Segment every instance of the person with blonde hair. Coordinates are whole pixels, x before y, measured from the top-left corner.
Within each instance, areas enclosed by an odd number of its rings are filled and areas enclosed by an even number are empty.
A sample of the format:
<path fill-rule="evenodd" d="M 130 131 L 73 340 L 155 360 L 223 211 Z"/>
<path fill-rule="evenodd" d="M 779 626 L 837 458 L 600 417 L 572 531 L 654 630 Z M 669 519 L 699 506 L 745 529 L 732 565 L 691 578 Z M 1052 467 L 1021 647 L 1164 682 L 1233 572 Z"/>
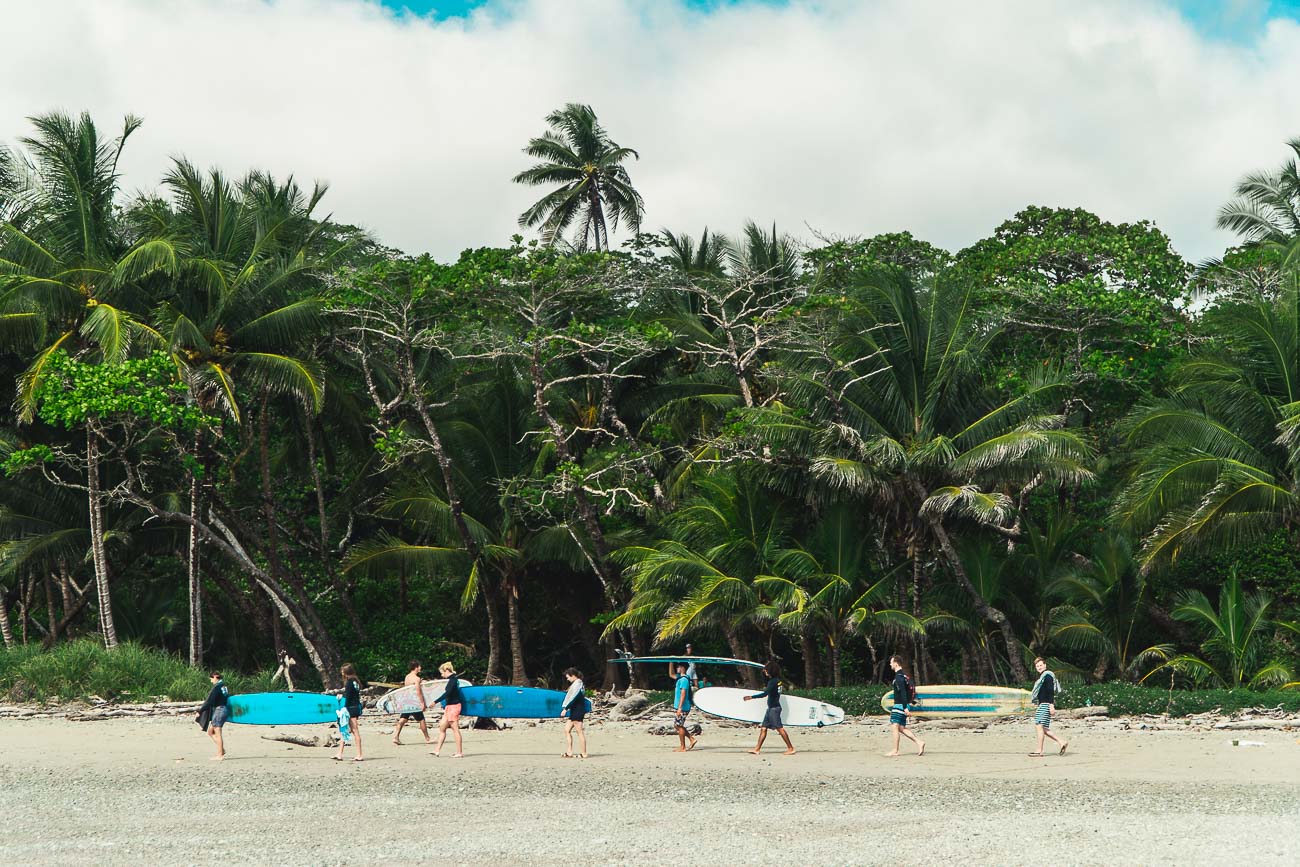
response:
<path fill-rule="evenodd" d="M 463 705 L 463 699 L 457 674 L 452 663 L 448 661 L 439 666 L 439 674 L 448 680 L 440 701 L 444 710 L 439 726 L 439 733 L 435 749 L 430 753 L 436 757 L 439 756 L 445 741 L 448 729 L 452 731 L 456 746 L 455 758 L 463 758 L 463 743 L 459 725 L 459 721 Z"/>

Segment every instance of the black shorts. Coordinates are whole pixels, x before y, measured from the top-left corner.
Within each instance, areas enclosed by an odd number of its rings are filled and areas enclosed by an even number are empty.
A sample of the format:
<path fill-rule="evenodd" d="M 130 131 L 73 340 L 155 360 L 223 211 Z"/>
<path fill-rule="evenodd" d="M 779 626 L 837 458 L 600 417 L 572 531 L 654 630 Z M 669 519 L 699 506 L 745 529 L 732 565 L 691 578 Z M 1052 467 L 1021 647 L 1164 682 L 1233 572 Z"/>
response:
<path fill-rule="evenodd" d="M 585 707 L 572 707 L 569 712 L 568 719 L 573 722 L 584 722 L 586 711 Z"/>
<path fill-rule="evenodd" d="M 358 706 L 356 707 L 347 707 L 348 713 L 351 718 L 360 718 L 363 712 L 362 707 Z"/>
<path fill-rule="evenodd" d="M 400 719 L 407 720 L 418 722 L 425 722 L 425 716 L 423 711 L 412 712 L 404 713 L 400 714 Z"/>

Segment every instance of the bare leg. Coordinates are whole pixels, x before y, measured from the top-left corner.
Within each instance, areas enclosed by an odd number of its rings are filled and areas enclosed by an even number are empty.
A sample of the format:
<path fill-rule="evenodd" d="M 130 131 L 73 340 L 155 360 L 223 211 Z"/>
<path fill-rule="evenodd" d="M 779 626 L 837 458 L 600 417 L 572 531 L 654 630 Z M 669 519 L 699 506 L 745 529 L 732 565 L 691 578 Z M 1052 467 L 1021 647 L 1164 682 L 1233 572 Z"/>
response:
<path fill-rule="evenodd" d="M 350 720 L 350 727 L 352 734 L 355 739 L 357 753 L 353 761 L 359 762 L 364 760 L 361 738 L 358 719 L 354 718 Z"/>
<path fill-rule="evenodd" d="M 448 725 L 447 721 L 445 719 L 439 723 L 439 734 L 435 748 L 432 752 L 432 755 L 439 756 L 445 741 Z"/>
<path fill-rule="evenodd" d="M 217 748 L 217 753 L 211 760 L 219 761 L 223 760 L 225 756 L 222 727 L 209 727 L 208 734 L 213 741 Z"/>
<path fill-rule="evenodd" d="M 429 733 L 426 720 L 419 720 L 419 727 L 424 739 L 426 745 L 432 743 Z"/>
<path fill-rule="evenodd" d="M 891 724 L 892 738 L 892 749 L 889 753 L 885 754 L 888 757 L 896 757 L 900 755 L 901 726 L 897 724 Z"/>
<path fill-rule="evenodd" d="M 453 757 L 463 757 L 463 743 L 458 720 L 456 722 L 449 724 L 451 730 L 456 744 L 456 751 Z"/>
<path fill-rule="evenodd" d="M 566 748 L 563 757 L 573 757 L 573 738 L 572 734 L 574 723 L 571 721 L 566 721 L 564 729 L 566 738 Z"/>
<path fill-rule="evenodd" d="M 392 741 L 394 745 L 401 745 L 400 736 L 402 729 L 407 721 L 405 718 L 399 717 L 394 733 Z"/>
<path fill-rule="evenodd" d="M 788 734 L 784 727 L 777 730 L 787 748 L 784 755 L 792 755 L 796 753 L 796 751 Z"/>
<path fill-rule="evenodd" d="M 686 752 L 686 729 L 682 726 L 676 726 L 676 730 L 679 741 L 679 747 L 674 750 L 676 752 Z"/>
<path fill-rule="evenodd" d="M 906 728 L 904 727 L 899 727 L 901 735 L 907 738 L 917 745 L 917 755 L 920 756 L 924 754 L 925 746 L 925 742 Z"/>
<path fill-rule="evenodd" d="M 767 735 L 767 729 L 761 727 L 756 747 L 749 752 L 756 755 L 759 754 Z"/>
<path fill-rule="evenodd" d="M 582 722 L 576 722 L 572 723 L 577 732 L 580 746 L 579 756 L 585 759 L 588 755 L 585 733 L 585 724 Z"/>
<path fill-rule="evenodd" d="M 1068 746 L 1068 742 L 1064 741 L 1058 737 L 1049 729 L 1043 727 L 1042 735 L 1049 738 L 1060 746 L 1060 752 L 1063 754 Z M 1039 743 L 1039 753 L 1043 752 L 1043 745 L 1044 747 L 1043 737 L 1040 736 Z"/>
<path fill-rule="evenodd" d="M 1046 730 L 1042 725 L 1036 725 L 1037 741 L 1037 746 L 1034 755 L 1042 756 L 1043 752 Z"/>

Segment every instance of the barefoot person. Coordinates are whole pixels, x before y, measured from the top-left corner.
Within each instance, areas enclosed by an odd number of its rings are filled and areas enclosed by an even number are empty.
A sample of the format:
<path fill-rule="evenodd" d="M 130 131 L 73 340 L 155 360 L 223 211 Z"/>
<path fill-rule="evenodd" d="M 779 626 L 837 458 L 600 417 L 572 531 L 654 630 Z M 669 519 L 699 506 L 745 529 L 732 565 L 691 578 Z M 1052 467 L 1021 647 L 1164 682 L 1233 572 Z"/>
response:
<path fill-rule="evenodd" d="M 463 705 L 463 698 L 457 674 L 451 662 L 447 660 L 439 668 L 440 675 L 447 681 L 443 695 L 440 701 L 444 709 L 443 715 L 439 725 L 439 736 L 432 755 L 439 756 L 447 735 L 447 730 L 451 730 L 456 746 L 455 758 L 463 758 L 463 743 L 459 725 L 459 721 Z"/>
<path fill-rule="evenodd" d="M 404 680 L 404 687 L 415 687 L 415 692 L 420 710 L 401 713 L 394 734 L 392 743 L 401 746 L 400 737 L 402 729 L 408 721 L 417 722 L 426 744 L 432 743 L 428 730 L 424 711 L 428 708 L 423 694 L 421 676 L 422 666 L 419 661 L 412 660 L 409 664 L 409 671 Z"/>
<path fill-rule="evenodd" d="M 1034 664 L 1039 676 L 1031 692 L 1030 702 L 1037 707 L 1035 718 L 1037 737 L 1037 751 L 1028 754 L 1032 757 L 1042 757 L 1044 748 L 1045 739 L 1049 738 L 1059 745 L 1059 755 L 1065 755 L 1069 743 L 1062 740 L 1050 731 L 1052 717 L 1055 712 L 1054 698 L 1060 692 L 1054 674 L 1048 669 L 1045 660 L 1040 657 L 1035 659 Z"/>
<path fill-rule="evenodd" d="M 889 757 L 896 757 L 900 755 L 901 737 L 905 736 L 916 744 L 918 756 L 924 755 L 925 742 L 907 730 L 908 723 L 914 698 L 913 684 L 904 671 L 901 657 L 891 656 L 890 665 L 894 672 L 893 693 L 894 698 L 890 713 L 890 722 L 892 733 L 892 751 L 885 755 Z"/>
<path fill-rule="evenodd" d="M 570 683 L 561 708 L 561 716 L 568 716 L 565 724 L 566 750 L 562 757 L 570 758 L 574 757 L 573 746 L 573 734 L 576 729 L 580 747 L 579 758 L 588 758 L 584 724 L 586 709 L 585 689 L 581 673 L 578 669 L 571 667 L 564 670 L 564 676 Z"/>
<path fill-rule="evenodd" d="M 206 716 L 208 720 L 205 730 L 216 746 L 218 752 L 211 759 L 220 762 L 225 756 L 223 737 L 223 728 L 228 716 L 228 702 L 229 694 L 220 672 L 214 671 L 210 673 L 211 689 L 204 703 L 196 716 L 196 721 L 200 721 Z"/>
<path fill-rule="evenodd" d="M 359 722 L 362 715 L 362 710 L 359 679 L 352 663 L 347 663 L 342 666 L 341 671 L 345 686 L 344 691 L 344 706 L 347 710 L 350 717 L 348 728 L 351 737 L 355 740 L 356 754 L 353 761 L 360 762 L 364 760 Z M 340 732 L 340 741 L 338 752 L 333 758 L 338 761 L 343 761 L 345 743 Z"/>
<path fill-rule="evenodd" d="M 687 663 L 679 661 L 676 665 L 676 680 L 674 690 L 673 706 L 675 714 L 675 726 L 679 741 L 679 747 L 673 751 L 678 752 L 684 752 L 695 748 L 698 740 L 687 731 L 687 719 L 692 707 L 691 697 L 692 691 L 692 685 L 689 676 Z M 688 737 L 690 741 L 690 746 L 685 745 Z"/>
<path fill-rule="evenodd" d="M 744 697 L 745 701 L 766 697 L 767 707 L 756 746 L 750 753 L 757 755 L 761 752 L 762 747 L 769 730 L 776 730 L 786 745 L 785 755 L 793 755 L 796 751 L 784 727 L 781 715 L 779 678 L 780 666 L 774 659 L 765 665 L 763 670 L 768 679 L 764 691 L 756 694 Z"/>

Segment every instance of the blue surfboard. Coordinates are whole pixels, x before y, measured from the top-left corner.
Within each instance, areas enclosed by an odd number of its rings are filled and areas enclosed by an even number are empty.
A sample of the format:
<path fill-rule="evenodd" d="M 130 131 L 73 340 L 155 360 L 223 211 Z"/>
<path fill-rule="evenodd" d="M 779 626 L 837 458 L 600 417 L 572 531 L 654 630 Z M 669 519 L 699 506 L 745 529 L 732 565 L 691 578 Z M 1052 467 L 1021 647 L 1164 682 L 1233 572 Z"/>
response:
<path fill-rule="evenodd" d="M 470 686 L 461 689 L 463 701 L 462 715 L 478 717 L 543 719 L 560 717 L 565 692 L 536 688 L 501 686 Z"/>
<path fill-rule="evenodd" d="M 342 705 L 342 696 L 302 692 L 279 692 L 233 695 L 229 697 L 228 721 L 232 723 L 259 725 L 293 725 L 337 722 L 337 711 Z"/>

